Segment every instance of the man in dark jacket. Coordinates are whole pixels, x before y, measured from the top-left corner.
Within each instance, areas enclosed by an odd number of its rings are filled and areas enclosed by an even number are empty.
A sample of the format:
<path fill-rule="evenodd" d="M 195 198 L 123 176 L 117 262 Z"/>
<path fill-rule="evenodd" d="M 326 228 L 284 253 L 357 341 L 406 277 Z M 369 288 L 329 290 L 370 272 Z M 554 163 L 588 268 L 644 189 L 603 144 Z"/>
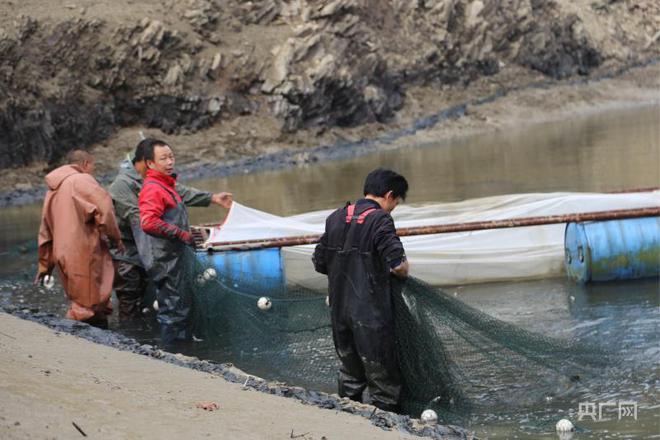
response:
<path fill-rule="evenodd" d="M 373 171 L 367 176 L 364 186 L 364 198 L 335 211 L 327 218 L 325 232 L 315 250 L 313 260 L 316 271 L 327 275 L 329 282 L 329 296 L 334 345 L 342 365 L 339 372 L 339 396 L 362 402 L 364 390 L 368 390 L 372 403 L 379 408 L 390 411 L 398 411 L 401 383 L 395 347 L 394 322 L 392 296 L 397 285 L 395 278 L 407 278 L 408 266 L 403 246 L 398 236 L 390 213 L 406 195 L 408 187 L 406 179 L 393 171 L 380 168 Z"/>
<path fill-rule="evenodd" d="M 112 198 L 119 227 L 126 251 L 122 253 L 116 251 L 111 254 L 115 263 L 115 276 L 114 287 L 119 303 L 119 318 L 132 318 L 140 315 L 141 305 L 148 283 L 148 279 L 143 262 L 141 261 L 136 243 L 144 234 L 140 226 L 140 220 L 138 204 L 138 196 L 142 188 L 144 175 L 146 171 L 145 151 L 157 143 L 166 144 L 162 141 L 150 138 L 140 141 L 133 155 L 121 164 L 119 173 L 109 188 L 109 192 Z M 214 194 L 187 187 L 177 182 L 176 190 L 186 206 L 208 206 L 212 203 L 229 209 L 232 202 L 232 194 L 223 192 Z"/>

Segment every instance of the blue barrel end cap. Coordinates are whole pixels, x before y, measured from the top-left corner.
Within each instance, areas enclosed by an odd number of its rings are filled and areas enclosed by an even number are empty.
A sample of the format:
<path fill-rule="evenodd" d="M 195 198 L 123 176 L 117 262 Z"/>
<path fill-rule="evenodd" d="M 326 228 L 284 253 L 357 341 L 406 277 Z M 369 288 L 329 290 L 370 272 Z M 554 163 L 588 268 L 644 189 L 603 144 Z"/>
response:
<path fill-rule="evenodd" d="M 564 257 L 565 269 L 568 277 L 576 282 L 585 283 L 589 281 L 591 277 L 590 270 L 590 253 L 583 223 L 568 223 L 565 230 L 565 237 L 564 242 L 565 252 Z"/>

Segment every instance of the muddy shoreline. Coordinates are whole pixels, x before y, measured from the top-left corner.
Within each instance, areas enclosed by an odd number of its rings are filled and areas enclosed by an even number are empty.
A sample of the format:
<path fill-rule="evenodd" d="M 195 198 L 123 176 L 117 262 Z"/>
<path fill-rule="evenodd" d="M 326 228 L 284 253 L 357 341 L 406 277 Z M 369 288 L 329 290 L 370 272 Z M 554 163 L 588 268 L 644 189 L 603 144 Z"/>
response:
<path fill-rule="evenodd" d="M 196 358 L 167 352 L 148 344 L 141 344 L 134 339 L 122 335 L 111 330 L 103 330 L 75 321 L 60 318 L 50 313 L 41 312 L 36 309 L 3 306 L 0 311 L 17 317 L 43 325 L 55 331 L 70 334 L 95 343 L 136 354 L 156 359 L 175 365 L 219 376 L 232 383 L 242 384 L 243 388 L 247 388 L 264 393 L 293 399 L 305 404 L 356 415 L 369 419 L 371 424 L 386 430 L 398 430 L 416 435 L 437 439 L 450 439 L 470 438 L 470 432 L 460 427 L 449 425 L 426 426 L 407 416 L 381 411 L 370 405 L 358 404 L 347 399 L 342 399 L 337 396 L 276 382 L 270 382 L 244 372 L 230 364 L 219 364 Z"/>
<path fill-rule="evenodd" d="M 633 106 L 656 105 L 660 102 L 660 92 L 655 86 L 653 76 L 658 74 L 660 58 L 653 59 L 607 72 L 595 78 L 581 78 L 564 81 L 549 80 L 534 82 L 526 85 L 503 88 L 491 94 L 452 105 L 413 121 L 402 128 L 394 128 L 374 137 L 356 140 L 346 140 L 305 148 L 280 148 L 273 152 L 239 158 L 229 161 L 209 162 L 203 160 L 185 163 L 178 167 L 180 179 L 186 181 L 291 168 L 321 162 L 353 158 L 383 150 L 393 149 L 411 145 L 440 142 L 509 127 L 530 125 L 560 119 L 567 119 L 579 114 L 595 113 Z M 559 108 L 549 109 L 541 107 L 532 109 L 536 115 L 526 120 L 509 119 L 495 120 L 503 108 L 509 110 L 512 105 L 517 105 L 520 98 L 541 100 L 543 93 L 550 91 L 560 94 L 575 94 L 576 89 L 579 96 L 564 100 L 560 99 Z M 0 191 L 0 208 L 37 203 L 43 199 L 46 190 L 43 186 L 32 184 L 24 187 Z M 607 89 L 616 88 L 618 84 L 607 84 L 611 82 L 631 85 L 632 89 L 608 100 Z M 112 172 L 98 176 L 99 181 L 108 185 L 117 173 Z M 600 102 L 592 102 L 594 93 L 604 95 L 599 97 Z M 655 96 L 644 95 L 644 89 L 656 92 Z M 521 105 L 518 113 L 524 113 L 526 105 Z"/>

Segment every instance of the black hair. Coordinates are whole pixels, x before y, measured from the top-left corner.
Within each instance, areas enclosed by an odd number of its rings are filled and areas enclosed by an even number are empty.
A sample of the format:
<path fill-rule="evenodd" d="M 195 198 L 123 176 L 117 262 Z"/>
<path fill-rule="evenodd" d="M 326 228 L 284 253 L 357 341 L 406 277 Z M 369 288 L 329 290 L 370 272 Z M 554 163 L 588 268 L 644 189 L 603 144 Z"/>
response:
<path fill-rule="evenodd" d="M 371 195 L 379 197 L 383 197 L 390 191 L 392 191 L 394 197 L 400 197 L 405 200 L 408 189 L 408 182 L 403 176 L 391 170 L 382 168 L 377 168 L 368 174 L 365 180 L 364 187 L 364 195 Z"/>
<path fill-rule="evenodd" d="M 166 142 L 153 138 L 147 138 L 140 141 L 136 148 L 134 157 L 133 158 L 133 165 L 137 162 L 149 160 L 154 161 L 154 151 L 156 146 L 169 146 Z"/>

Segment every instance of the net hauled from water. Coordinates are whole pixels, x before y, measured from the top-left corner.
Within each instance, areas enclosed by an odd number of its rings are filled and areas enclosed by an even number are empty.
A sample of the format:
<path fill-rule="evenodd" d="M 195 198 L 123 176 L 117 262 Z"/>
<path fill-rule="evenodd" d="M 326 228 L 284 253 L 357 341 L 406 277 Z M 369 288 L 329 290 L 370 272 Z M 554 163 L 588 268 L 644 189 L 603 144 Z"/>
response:
<path fill-rule="evenodd" d="M 579 394 L 586 381 L 611 362 L 613 358 L 603 350 L 569 341 L 545 337 L 487 315 L 439 289 L 411 277 L 401 284 L 401 294 L 394 296 L 397 354 L 404 383 L 402 411 L 416 417 L 426 408 L 434 408 L 445 422 L 455 422 L 462 417 L 495 407 L 517 408 L 546 403 L 548 398 L 571 398 Z M 217 278 L 204 279 L 202 273 L 209 266 L 197 261 L 187 285 L 194 292 L 196 333 L 205 339 L 205 344 L 244 370 L 271 380 L 281 380 L 293 385 L 334 392 L 339 365 L 332 340 L 329 308 L 326 303 L 327 292 L 259 277 L 233 279 L 221 272 Z"/>

